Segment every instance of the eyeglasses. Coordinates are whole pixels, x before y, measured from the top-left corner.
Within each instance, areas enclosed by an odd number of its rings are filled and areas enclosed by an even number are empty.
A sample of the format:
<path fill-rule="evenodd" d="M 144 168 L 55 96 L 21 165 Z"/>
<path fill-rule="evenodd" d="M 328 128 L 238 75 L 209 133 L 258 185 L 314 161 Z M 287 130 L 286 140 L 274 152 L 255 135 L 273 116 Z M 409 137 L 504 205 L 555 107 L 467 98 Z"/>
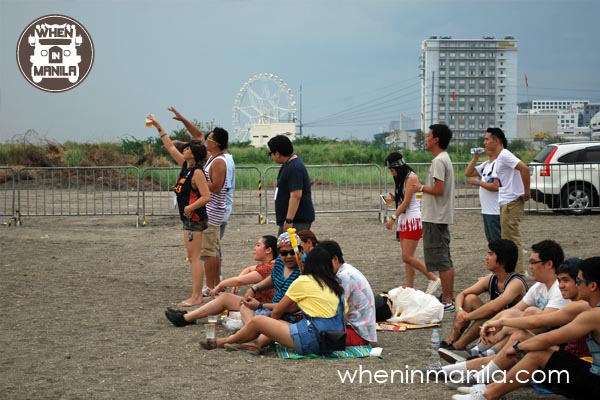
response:
<path fill-rule="evenodd" d="M 578 277 L 576 277 L 575 280 L 576 285 L 578 286 L 582 283 L 588 284 L 592 282 L 592 281 L 587 280 L 583 279 L 581 279 Z"/>
<path fill-rule="evenodd" d="M 285 250 L 280 250 L 279 253 L 282 257 L 292 256 L 294 255 L 294 251 L 292 250 L 287 251 Z"/>
<path fill-rule="evenodd" d="M 545 261 L 541 260 L 530 260 L 528 261 L 529 265 L 534 265 L 539 263 L 543 263 Z"/>

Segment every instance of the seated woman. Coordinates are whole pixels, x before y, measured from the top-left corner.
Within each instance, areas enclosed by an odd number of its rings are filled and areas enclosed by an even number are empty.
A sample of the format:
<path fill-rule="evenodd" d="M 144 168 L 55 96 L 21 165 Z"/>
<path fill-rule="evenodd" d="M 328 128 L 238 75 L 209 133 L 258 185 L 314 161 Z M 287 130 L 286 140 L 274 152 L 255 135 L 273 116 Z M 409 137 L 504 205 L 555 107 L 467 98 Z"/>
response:
<path fill-rule="evenodd" d="M 308 255 L 304 267 L 303 274 L 291 284 L 285 295 L 274 308 L 271 317 L 260 315 L 253 317 L 240 331 L 226 338 L 201 340 L 200 345 L 205 349 L 210 350 L 232 344 L 248 342 L 255 339 L 261 334 L 287 347 L 292 348 L 299 354 L 320 354 L 317 329 L 321 330 L 344 331 L 344 318 L 343 289 L 334 273 L 330 255 L 324 248 L 315 247 Z M 279 319 L 292 304 L 296 304 L 307 316 L 294 324 Z"/>
<path fill-rule="evenodd" d="M 244 297 L 236 295 L 237 287 L 245 285 L 250 285 L 261 281 L 270 276 L 275 262 L 278 255 L 277 240 L 274 236 L 267 235 L 260 238 L 254 246 L 253 257 L 259 264 L 245 268 L 237 277 L 233 277 L 220 282 L 212 291 L 210 295 L 214 295 L 228 287 L 234 288 L 232 293 L 222 293 L 206 304 L 196 310 L 189 312 L 182 310 L 174 310 L 169 308 L 165 311 L 165 315 L 175 326 L 180 327 L 195 323 L 196 320 L 211 315 L 219 314 L 225 310 L 238 311 Z M 269 303 L 275 294 L 275 289 L 261 291 L 257 296 L 257 301 Z"/>
<path fill-rule="evenodd" d="M 284 232 L 277 238 L 277 246 L 280 257 L 276 261 L 270 276 L 267 277 L 262 281 L 248 289 L 244 297 L 241 312 L 242 321 L 246 323 L 255 315 L 264 315 L 269 316 L 277 303 L 283 298 L 291 283 L 295 281 L 300 274 L 300 270 L 291 243 L 290 237 L 288 233 Z M 256 298 L 258 294 L 265 290 L 269 290 L 275 288 L 275 294 L 270 302 L 263 302 Z M 282 316 L 290 322 L 294 322 L 301 317 L 296 314 L 297 308 L 293 306 Z M 300 243 L 300 237 L 296 234 L 294 234 L 296 241 Z"/>

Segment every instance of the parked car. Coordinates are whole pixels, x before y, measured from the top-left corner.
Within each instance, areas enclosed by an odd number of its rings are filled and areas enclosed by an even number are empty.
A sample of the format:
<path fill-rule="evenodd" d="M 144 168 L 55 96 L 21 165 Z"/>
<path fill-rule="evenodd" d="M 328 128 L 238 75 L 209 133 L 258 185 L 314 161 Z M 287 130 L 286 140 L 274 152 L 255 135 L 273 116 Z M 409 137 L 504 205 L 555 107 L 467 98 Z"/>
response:
<path fill-rule="evenodd" d="M 531 176 L 530 190 L 532 199 L 544 203 L 549 207 L 557 210 L 562 209 L 574 214 L 584 214 L 590 212 L 591 208 L 600 206 L 599 198 L 600 188 L 600 142 L 586 141 L 588 142 L 576 142 L 549 144 L 537 154 L 529 165 Z"/>

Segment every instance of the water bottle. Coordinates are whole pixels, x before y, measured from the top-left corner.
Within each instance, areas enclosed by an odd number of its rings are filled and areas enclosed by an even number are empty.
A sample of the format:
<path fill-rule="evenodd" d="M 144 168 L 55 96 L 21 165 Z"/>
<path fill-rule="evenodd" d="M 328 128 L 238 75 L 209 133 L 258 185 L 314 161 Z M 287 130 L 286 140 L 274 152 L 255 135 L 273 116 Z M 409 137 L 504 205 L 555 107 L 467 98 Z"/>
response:
<path fill-rule="evenodd" d="M 440 339 L 439 332 L 437 328 L 433 328 L 433 329 L 430 342 L 431 361 L 430 366 L 441 366 L 440 358 L 439 355 L 438 351 L 440 346 Z"/>

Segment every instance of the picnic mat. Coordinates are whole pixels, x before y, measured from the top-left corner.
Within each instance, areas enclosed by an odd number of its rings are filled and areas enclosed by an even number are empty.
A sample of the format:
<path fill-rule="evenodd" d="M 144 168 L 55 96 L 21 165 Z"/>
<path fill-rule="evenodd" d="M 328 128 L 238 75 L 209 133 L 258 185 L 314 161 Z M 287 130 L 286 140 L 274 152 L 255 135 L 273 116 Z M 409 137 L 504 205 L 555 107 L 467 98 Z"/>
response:
<path fill-rule="evenodd" d="M 412 324 L 403 322 L 393 323 L 386 322 L 382 323 L 376 323 L 376 330 L 381 331 L 403 331 L 417 329 L 435 327 L 439 327 L 440 325 L 439 323 L 423 324 Z"/>
<path fill-rule="evenodd" d="M 371 347 L 370 345 L 356 346 L 347 346 L 345 350 L 341 351 L 337 351 L 328 355 L 315 355 L 317 354 L 300 355 L 296 354 L 294 350 L 281 345 L 278 343 L 274 343 L 275 351 L 278 357 L 282 359 L 297 359 L 312 358 L 333 359 L 356 358 L 364 358 L 370 356 Z"/>

